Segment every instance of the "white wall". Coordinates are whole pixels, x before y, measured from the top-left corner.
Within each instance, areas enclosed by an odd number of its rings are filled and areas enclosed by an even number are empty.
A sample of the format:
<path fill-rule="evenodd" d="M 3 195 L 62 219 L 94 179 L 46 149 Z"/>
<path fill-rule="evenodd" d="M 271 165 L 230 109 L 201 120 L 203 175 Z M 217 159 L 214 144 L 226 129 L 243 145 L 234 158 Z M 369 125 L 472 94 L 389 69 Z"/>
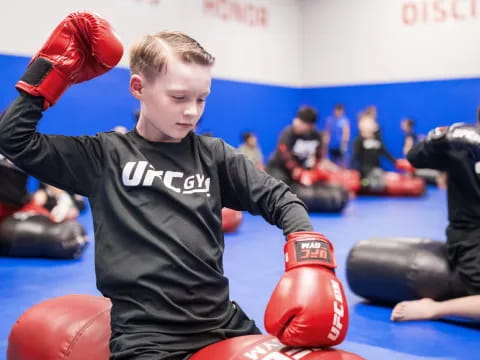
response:
<path fill-rule="evenodd" d="M 213 76 L 231 80 L 290 86 L 313 86 L 396 82 L 477 77 L 480 73 L 480 0 L 42 0 L 2 1 L 0 8 L 0 53 L 31 56 L 35 53 L 55 26 L 69 12 L 81 9 L 93 10 L 103 15 L 113 24 L 128 49 L 137 36 L 165 29 L 175 29 L 185 31 L 201 42 L 218 59 Z M 121 65 L 127 67 L 127 55 Z"/>
<path fill-rule="evenodd" d="M 303 32 L 303 84 L 311 86 L 397 82 L 437 79 L 446 79 L 476 77 L 480 76 L 480 0 L 303 0 L 304 25 Z"/>
<path fill-rule="evenodd" d="M 2 1 L 0 8 L 0 53 L 31 56 L 37 51 L 57 24 L 70 12 L 84 9 L 96 11 L 112 23 L 127 49 L 135 39 L 146 33 L 153 33 L 163 29 L 172 29 L 184 31 L 195 38 L 218 59 L 214 72 L 214 77 L 241 81 L 292 86 L 301 85 L 301 8 L 298 0 L 41 0 Z M 125 54 L 121 64 L 127 67 L 127 58 Z"/>

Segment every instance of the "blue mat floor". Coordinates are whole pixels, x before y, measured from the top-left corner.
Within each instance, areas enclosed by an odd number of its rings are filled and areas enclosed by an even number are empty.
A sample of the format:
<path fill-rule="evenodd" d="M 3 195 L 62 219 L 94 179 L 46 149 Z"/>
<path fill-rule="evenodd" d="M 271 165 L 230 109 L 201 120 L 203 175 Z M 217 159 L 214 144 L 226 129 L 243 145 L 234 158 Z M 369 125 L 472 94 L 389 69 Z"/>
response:
<path fill-rule="evenodd" d="M 470 323 L 458 323 L 442 321 L 432 321 L 393 323 L 389 320 L 391 309 L 367 304 L 349 291 L 345 278 L 345 263 L 348 252 L 357 241 L 371 237 L 394 236 L 426 237 L 441 240 L 445 239 L 444 230 L 447 224 L 446 211 L 446 192 L 429 187 L 426 197 L 419 199 L 360 197 L 350 202 L 343 214 L 335 215 L 320 214 L 311 216 L 316 231 L 324 233 L 334 243 L 338 265 L 337 274 L 345 284 L 350 310 L 350 328 L 346 341 L 338 347 L 356 353 L 369 360 L 382 359 L 386 360 L 403 359 L 421 360 L 472 359 L 479 359 L 480 328 Z M 93 244 L 91 244 L 81 259 L 73 261 L 57 261 L 53 260 L 0 258 L 0 360 L 5 359 L 8 335 L 11 327 L 19 315 L 29 307 L 41 301 L 54 297 L 72 293 L 89 294 L 98 294 L 95 284 Z M 244 214 L 244 219 L 237 233 L 226 235 L 225 270 L 230 279 L 231 295 L 263 329 L 263 313 L 271 292 L 283 272 L 283 258 L 282 249 L 284 241 L 281 231 L 265 222 L 262 218 Z M 88 213 L 81 216 L 80 221 L 86 228 L 89 235 L 93 234 L 91 218 Z"/>

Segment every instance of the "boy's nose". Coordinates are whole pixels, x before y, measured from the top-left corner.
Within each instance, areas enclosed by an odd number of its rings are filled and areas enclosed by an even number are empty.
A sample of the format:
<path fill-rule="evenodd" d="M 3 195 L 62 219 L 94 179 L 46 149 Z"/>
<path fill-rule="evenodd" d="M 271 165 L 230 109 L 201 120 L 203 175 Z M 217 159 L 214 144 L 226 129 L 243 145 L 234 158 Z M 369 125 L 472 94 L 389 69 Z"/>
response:
<path fill-rule="evenodd" d="M 184 114 L 187 116 L 191 117 L 199 115 L 198 114 L 198 112 L 197 105 L 194 103 L 190 104 L 188 104 L 185 109 Z"/>

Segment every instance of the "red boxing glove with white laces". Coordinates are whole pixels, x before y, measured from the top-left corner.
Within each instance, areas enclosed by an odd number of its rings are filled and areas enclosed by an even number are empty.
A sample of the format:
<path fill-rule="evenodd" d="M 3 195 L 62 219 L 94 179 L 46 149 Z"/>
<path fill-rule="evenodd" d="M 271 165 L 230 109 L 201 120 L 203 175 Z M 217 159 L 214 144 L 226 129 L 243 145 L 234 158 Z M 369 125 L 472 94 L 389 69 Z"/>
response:
<path fill-rule="evenodd" d="M 344 340 L 348 326 L 348 308 L 342 284 L 333 272 L 336 265 L 332 244 L 324 235 L 314 232 L 297 232 L 288 235 L 284 249 L 286 264 L 286 271 L 275 288 L 268 304 L 264 317 L 265 327 L 268 333 L 277 337 L 285 345 L 300 347 L 325 347 L 337 345 Z"/>

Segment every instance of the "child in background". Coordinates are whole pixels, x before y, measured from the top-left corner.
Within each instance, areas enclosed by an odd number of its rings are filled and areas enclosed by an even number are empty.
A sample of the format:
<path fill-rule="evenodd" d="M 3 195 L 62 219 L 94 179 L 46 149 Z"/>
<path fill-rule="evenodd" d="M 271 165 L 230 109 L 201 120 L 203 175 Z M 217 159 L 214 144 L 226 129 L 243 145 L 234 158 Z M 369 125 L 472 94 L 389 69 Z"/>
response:
<path fill-rule="evenodd" d="M 350 136 L 350 124 L 349 120 L 346 116 L 344 106 L 343 104 L 336 104 L 332 115 L 327 118 L 325 133 L 327 138 L 328 148 L 328 153 L 331 161 L 344 168 L 346 164 L 346 158 Z"/>
<path fill-rule="evenodd" d="M 258 145 L 257 138 L 254 133 L 250 132 L 244 132 L 242 135 L 242 139 L 243 141 L 238 148 L 240 152 L 246 156 L 250 160 L 254 163 L 256 167 L 263 170 L 264 169 L 263 156 L 261 149 Z"/>
<path fill-rule="evenodd" d="M 404 134 L 404 141 L 402 150 L 403 156 L 406 156 L 407 154 L 413 146 L 417 143 L 418 139 L 417 135 L 416 135 L 414 127 L 415 127 L 415 123 L 413 119 L 408 117 L 407 117 L 401 120 L 401 128 Z"/>
<path fill-rule="evenodd" d="M 387 150 L 384 143 L 378 135 L 378 125 L 373 116 L 370 112 L 364 112 L 359 117 L 358 121 L 359 135 L 355 140 L 353 145 L 352 164 L 352 168 L 358 170 L 363 178 L 367 178 L 374 172 L 376 172 L 381 169 L 381 158 L 384 156 L 393 163 L 395 164 L 397 159 Z"/>

